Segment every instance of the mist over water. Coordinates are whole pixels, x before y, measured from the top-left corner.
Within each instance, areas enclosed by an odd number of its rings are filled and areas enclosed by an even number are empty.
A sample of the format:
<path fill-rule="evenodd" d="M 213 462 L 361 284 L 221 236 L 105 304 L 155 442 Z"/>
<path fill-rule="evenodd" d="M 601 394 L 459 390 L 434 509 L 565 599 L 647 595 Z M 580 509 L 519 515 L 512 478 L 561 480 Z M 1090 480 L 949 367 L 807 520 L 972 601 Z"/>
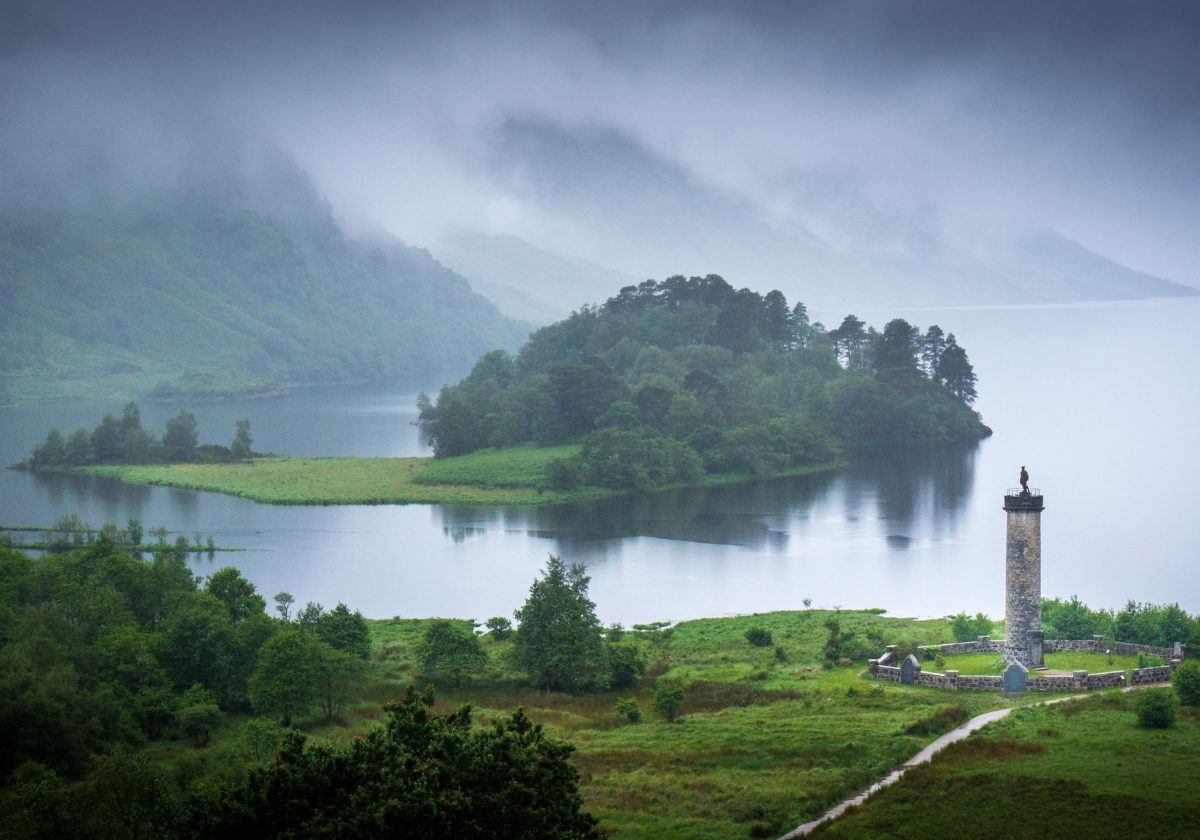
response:
<path fill-rule="evenodd" d="M 996 433 L 972 450 L 929 457 L 904 456 L 857 463 L 832 474 L 541 508 L 417 506 L 290 507 L 261 505 L 232 497 L 71 476 L 0 472 L 0 508 L 4 524 L 46 524 L 72 510 L 94 525 L 137 517 L 147 525 L 212 535 L 218 544 L 248 549 L 192 562 L 201 575 L 236 564 L 267 596 L 284 589 L 303 601 L 345 602 L 371 616 L 505 616 L 521 604 L 548 552 L 587 563 L 600 618 L 627 623 L 798 608 L 807 597 L 817 606 L 883 607 L 896 614 L 939 615 L 964 610 L 1002 615 L 1005 522 L 1000 499 L 1024 463 L 1047 499 L 1043 522 L 1043 594 L 1080 597 L 1093 606 L 1120 607 L 1127 600 L 1177 602 L 1190 611 L 1200 610 L 1200 520 L 1194 514 L 1194 482 L 1200 467 L 1193 426 L 1200 409 L 1200 356 L 1193 347 L 1200 306 L 1190 299 L 1050 307 L 894 312 L 923 327 L 936 322 L 966 345 L 980 377 L 979 410 Z M 415 425 L 414 395 L 376 386 L 304 390 L 280 399 L 185 406 L 199 417 L 201 440 L 226 441 L 237 417 L 250 416 L 258 449 L 313 456 L 427 454 Z M 48 404 L 0 409 L 0 455 L 7 464 L 24 456 L 52 424 L 67 431 L 120 408 L 118 404 Z M 143 404 L 146 427 L 157 429 L 182 406 Z M 859 312 L 869 322 L 883 321 L 884 313 Z"/>

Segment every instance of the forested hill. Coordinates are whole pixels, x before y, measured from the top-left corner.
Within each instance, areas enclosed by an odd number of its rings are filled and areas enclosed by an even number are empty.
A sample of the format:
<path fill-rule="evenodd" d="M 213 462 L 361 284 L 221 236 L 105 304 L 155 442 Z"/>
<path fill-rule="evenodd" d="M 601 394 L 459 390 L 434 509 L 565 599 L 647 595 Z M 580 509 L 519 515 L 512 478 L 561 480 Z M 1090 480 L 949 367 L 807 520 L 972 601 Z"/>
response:
<path fill-rule="evenodd" d="M 702 471 L 761 474 L 834 460 L 840 451 L 867 452 L 897 447 L 938 447 L 976 440 L 990 433 L 972 407 L 977 381 L 965 350 L 936 324 L 923 331 L 898 318 L 877 330 L 850 314 L 834 330 L 810 321 L 803 303 L 790 306 L 782 293 L 736 290 L 719 276 L 701 277 L 676 277 L 626 287 L 602 305 L 580 309 L 564 320 L 536 331 L 514 359 L 501 350 L 483 356 L 464 380 L 442 390 L 435 405 L 425 398 L 421 406 L 437 455 L 455 455 L 488 446 L 583 441 L 582 455 L 551 470 L 550 484 L 646 487 L 694 480 Z"/>
<path fill-rule="evenodd" d="M 267 186 L 230 177 L 83 201 L 49 198 L 0 204 L 0 300 L 4 301 L 5 326 L 0 336 L 0 394 L 31 396 L 78 393 L 80 386 L 143 392 L 157 385 L 163 394 L 289 383 L 398 378 L 416 383 L 461 375 L 479 354 L 494 347 L 517 347 L 527 331 L 504 317 L 461 278 L 422 251 L 391 241 L 367 243 L 348 238 L 302 172 L 286 163 L 278 163 Z"/>

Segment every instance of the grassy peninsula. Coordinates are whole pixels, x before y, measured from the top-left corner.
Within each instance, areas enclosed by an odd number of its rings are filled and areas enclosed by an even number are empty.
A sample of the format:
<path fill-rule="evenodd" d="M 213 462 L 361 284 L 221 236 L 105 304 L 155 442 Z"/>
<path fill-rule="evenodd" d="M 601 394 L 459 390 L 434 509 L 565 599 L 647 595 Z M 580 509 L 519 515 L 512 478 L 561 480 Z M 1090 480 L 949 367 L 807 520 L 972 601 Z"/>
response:
<path fill-rule="evenodd" d="M 578 444 L 547 447 L 521 446 L 498 450 L 486 450 L 449 458 L 320 458 L 266 457 L 238 462 L 141 465 L 98 465 L 67 468 L 75 473 L 115 477 L 129 483 L 167 486 L 223 493 L 272 504 L 476 504 L 533 505 L 606 497 L 629 491 L 597 487 L 578 487 L 568 490 L 546 488 L 546 467 L 551 461 L 578 453 Z M 689 485 L 710 485 L 751 480 L 756 476 L 745 474 L 700 476 Z M 777 475 L 794 475 L 833 469 L 836 464 L 794 467 Z"/>

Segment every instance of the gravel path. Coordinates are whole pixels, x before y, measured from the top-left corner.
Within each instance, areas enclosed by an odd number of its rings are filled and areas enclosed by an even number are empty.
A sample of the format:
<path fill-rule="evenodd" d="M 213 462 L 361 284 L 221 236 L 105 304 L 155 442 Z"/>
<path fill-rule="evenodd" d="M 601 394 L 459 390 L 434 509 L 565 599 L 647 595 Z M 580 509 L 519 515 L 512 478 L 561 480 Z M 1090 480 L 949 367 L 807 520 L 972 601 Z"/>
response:
<path fill-rule="evenodd" d="M 808 835 L 821 824 L 835 819 L 852 807 L 861 804 L 874 794 L 898 781 L 908 769 L 931 761 L 933 756 L 951 744 L 964 739 L 987 724 L 1003 718 L 1020 706 L 1000 709 L 979 715 L 935 740 L 887 776 L 856 795 L 836 805 L 812 821 L 803 824 L 781 836 L 778 840 L 790 840 Z M 1081 694 L 1055 698 L 1029 705 L 1048 705 L 1077 699 L 1087 696 Z"/>

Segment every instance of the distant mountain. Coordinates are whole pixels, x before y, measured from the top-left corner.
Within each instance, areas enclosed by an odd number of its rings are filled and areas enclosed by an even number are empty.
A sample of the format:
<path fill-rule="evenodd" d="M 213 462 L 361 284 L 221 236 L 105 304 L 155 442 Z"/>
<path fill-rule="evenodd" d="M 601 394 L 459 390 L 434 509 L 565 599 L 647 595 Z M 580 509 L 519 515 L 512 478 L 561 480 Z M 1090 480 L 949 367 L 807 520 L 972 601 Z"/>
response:
<path fill-rule="evenodd" d="M 461 277 L 422 251 L 386 238 L 367 243 L 347 236 L 303 172 L 281 157 L 271 160 L 266 177 L 227 172 L 158 189 L 132 192 L 92 190 L 85 200 L 41 196 L 0 205 L 0 300 L 4 301 L 4 329 L 0 337 L 0 390 L 16 397 L 143 391 L 156 386 L 160 393 L 253 390 L 267 384 L 386 379 L 433 385 L 464 373 L 481 353 L 498 347 L 517 348 L 529 330 L 505 318 Z"/>
<path fill-rule="evenodd" d="M 530 118 L 503 122 L 492 140 L 488 176 L 499 189 L 556 222 L 546 241 L 526 231 L 521 248 L 504 248 L 479 237 L 458 238 L 447 260 L 474 281 L 482 292 L 526 318 L 561 309 L 562 289 L 578 272 L 557 268 L 561 282 L 523 283 L 529 254 L 549 249 L 559 263 L 591 262 L 610 266 L 609 272 L 637 278 L 719 273 L 738 286 L 776 288 L 811 305 L 840 308 L 927 305 L 1040 303 L 1200 294 L 1196 289 L 1133 270 L 1053 231 L 958 231 L 945 226 L 935 210 L 880 206 L 851 176 L 826 173 L 794 173 L 779 180 L 768 198 L 760 202 L 699 180 L 620 133 L 600 127 L 566 127 Z M 590 284 L 576 294 L 580 302 L 596 296 Z M 526 296 L 518 305 L 501 283 Z M 553 276 L 553 261 L 541 264 Z"/>
<path fill-rule="evenodd" d="M 506 316 L 533 323 L 546 323 L 559 320 L 586 303 L 601 303 L 622 287 L 646 279 L 541 249 L 517 237 L 509 235 L 492 235 L 457 230 L 448 232 L 433 246 L 437 259 L 469 279 L 472 286 L 495 304 Z"/>

